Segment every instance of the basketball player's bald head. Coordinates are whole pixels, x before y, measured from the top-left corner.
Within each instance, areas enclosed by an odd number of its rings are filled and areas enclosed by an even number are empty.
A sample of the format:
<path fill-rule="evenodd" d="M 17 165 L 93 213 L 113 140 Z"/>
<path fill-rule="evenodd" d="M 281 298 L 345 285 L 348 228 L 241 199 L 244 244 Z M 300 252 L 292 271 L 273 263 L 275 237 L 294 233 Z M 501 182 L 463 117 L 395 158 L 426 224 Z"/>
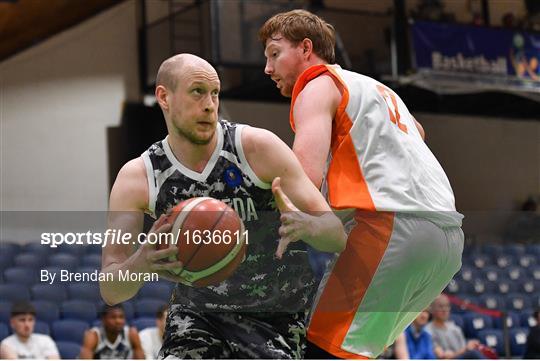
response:
<path fill-rule="evenodd" d="M 156 86 L 161 85 L 174 92 L 179 82 L 183 80 L 183 75 L 198 71 L 203 71 L 213 76 L 218 77 L 217 73 L 210 63 L 203 59 L 193 54 L 184 53 L 172 56 L 164 61 L 159 68 L 156 80 Z"/>

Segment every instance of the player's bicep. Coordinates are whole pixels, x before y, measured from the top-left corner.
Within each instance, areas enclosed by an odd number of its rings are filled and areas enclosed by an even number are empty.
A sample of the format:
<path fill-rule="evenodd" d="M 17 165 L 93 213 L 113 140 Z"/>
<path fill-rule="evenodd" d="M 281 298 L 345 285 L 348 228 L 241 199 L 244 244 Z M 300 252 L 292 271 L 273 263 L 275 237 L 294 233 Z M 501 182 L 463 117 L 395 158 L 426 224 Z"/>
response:
<path fill-rule="evenodd" d="M 334 84 L 332 79 L 325 76 L 314 80 L 307 85 L 299 95 L 294 105 L 293 114 L 295 122 L 295 138 L 293 146 L 293 150 L 304 170 L 316 187 L 320 188 L 322 181 L 330 148 L 333 120 L 340 97 L 339 91 Z"/>
<path fill-rule="evenodd" d="M 138 234 L 142 231 L 144 219 L 144 211 L 147 207 L 148 201 L 148 184 L 146 178 L 146 171 L 142 159 L 138 158 L 127 163 L 120 171 L 111 191 L 110 197 L 108 217 L 108 228 L 112 231 L 120 231 L 124 234 L 128 235 L 132 241 L 136 241 Z M 132 245 L 127 244 L 112 244 L 108 241 L 102 252 L 102 267 L 105 268 L 114 263 L 121 263 L 131 255 L 134 249 Z"/>

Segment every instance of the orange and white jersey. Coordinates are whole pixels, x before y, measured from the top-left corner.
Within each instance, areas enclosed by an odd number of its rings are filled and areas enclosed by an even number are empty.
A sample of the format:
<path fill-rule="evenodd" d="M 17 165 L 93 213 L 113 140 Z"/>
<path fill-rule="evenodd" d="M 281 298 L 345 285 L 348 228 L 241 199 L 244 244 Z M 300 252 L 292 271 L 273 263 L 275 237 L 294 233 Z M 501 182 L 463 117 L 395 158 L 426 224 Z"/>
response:
<path fill-rule="evenodd" d="M 332 76 L 342 87 L 342 100 L 336 112 L 332 129 L 331 149 L 324 187 L 326 188 L 328 201 L 334 209 L 354 208 L 369 211 L 385 211 L 411 213 L 430 220 L 441 226 L 460 226 L 463 216 L 456 211 L 454 195 L 447 177 L 440 164 L 422 139 L 414 120 L 403 101 L 390 89 L 381 83 L 369 77 L 343 69 L 337 65 L 316 65 L 305 70 L 297 81 L 293 91 L 290 117 L 291 125 L 294 131 L 294 122 L 293 111 L 296 98 L 309 81 L 323 74 Z"/>

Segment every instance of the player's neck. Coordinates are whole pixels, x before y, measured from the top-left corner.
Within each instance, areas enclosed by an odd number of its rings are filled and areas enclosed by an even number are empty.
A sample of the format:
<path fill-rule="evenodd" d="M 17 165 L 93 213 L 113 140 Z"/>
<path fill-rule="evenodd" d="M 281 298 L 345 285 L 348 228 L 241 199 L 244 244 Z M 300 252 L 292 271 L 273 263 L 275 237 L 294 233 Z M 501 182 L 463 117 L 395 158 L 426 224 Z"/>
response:
<path fill-rule="evenodd" d="M 111 343 L 114 343 L 117 339 L 120 333 L 119 332 L 111 331 L 106 330 L 106 336 L 107 340 Z"/>
<path fill-rule="evenodd" d="M 181 136 L 173 136 L 169 135 L 168 139 L 169 145 L 176 159 L 186 167 L 196 172 L 201 173 L 210 159 L 217 145 L 217 130 L 208 144 L 196 144 L 189 140 Z"/>
<path fill-rule="evenodd" d="M 437 319 L 433 319 L 432 321 L 435 327 L 436 326 L 438 328 L 446 328 L 446 321 L 444 320 Z"/>

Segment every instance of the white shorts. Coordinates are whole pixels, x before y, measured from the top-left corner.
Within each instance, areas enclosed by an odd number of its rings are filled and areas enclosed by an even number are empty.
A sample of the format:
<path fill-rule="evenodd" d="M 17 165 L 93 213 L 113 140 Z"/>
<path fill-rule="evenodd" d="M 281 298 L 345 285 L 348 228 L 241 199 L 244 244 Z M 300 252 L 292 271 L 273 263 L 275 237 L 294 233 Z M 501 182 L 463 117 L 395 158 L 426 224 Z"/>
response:
<path fill-rule="evenodd" d="M 333 265 L 329 266 L 324 276 L 313 308 L 308 330 L 308 339 L 319 347 L 338 357 L 352 359 L 375 358 L 394 342 L 397 337 L 443 290 L 461 266 L 464 236 L 460 227 L 443 228 L 423 218 L 400 213 L 356 211 L 355 217 L 356 225 L 350 233 L 345 251 L 340 254 Z"/>

